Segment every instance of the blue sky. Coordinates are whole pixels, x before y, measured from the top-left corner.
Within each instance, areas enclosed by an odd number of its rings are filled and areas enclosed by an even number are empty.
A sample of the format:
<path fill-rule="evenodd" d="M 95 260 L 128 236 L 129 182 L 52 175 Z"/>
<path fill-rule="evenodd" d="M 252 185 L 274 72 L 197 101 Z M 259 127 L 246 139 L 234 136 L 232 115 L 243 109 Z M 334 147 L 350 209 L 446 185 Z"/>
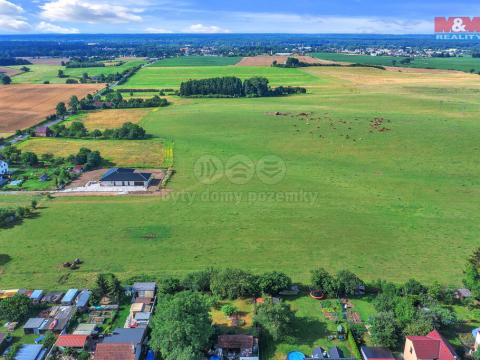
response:
<path fill-rule="evenodd" d="M 279 33 L 340 33 L 427 34 L 433 32 L 433 17 L 438 16 L 480 16 L 480 3 L 475 0 L 446 1 L 418 0 L 380 0 L 295 0 L 291 1 L 277 0 L 90 0 L 0 0 L 0 34 L 15 33 Z"/>

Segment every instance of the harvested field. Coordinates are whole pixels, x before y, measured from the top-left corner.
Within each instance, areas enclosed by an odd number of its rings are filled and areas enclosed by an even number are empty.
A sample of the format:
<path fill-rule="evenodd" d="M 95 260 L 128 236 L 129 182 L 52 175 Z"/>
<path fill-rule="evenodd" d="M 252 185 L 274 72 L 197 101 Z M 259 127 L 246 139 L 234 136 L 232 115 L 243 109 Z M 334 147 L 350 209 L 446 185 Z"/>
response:
<path fill-rule="evenodd" d="M 235 66 L 271 66 L 274 60 L 278 62 L 277 63 L 281 64 L 285 63 L 289 56 L 257 56 L 253 57 L 245 57 Z M 310 64 L 333 64 L 337 62 L 327 60 L 323 60 L 315 58 L 308 56 L 300 56 L 294 55 L 290 57 L 294 57 L 298 59 L 302 62 Z"/>
<path fill-rule="evenodd" d="M 66 62 L 70 59 L 66 58 L 48 57 L 41 57 L 37 58 L 31 57 L 23 57 L 21 58 L 27 60 L 33 64 L 38 65 L 61 65 L 62 61 Z"/>
<path fill-rule="evenodd" d="M 40 154 L 51 153 L 60 156 L 66 157 L 76 153 L 83 147 L 88 148 L 94 151 L 98 150 L 103 158 L 117 166 L 147 168 L 159 168 L 163 165 L 165 156 L 163 142 L 156 140 L 84 140 L 53 138 L 34 138 L 17 145 L 23 151 L 31 151 Z"/>
<path fill-rule="evenodd" d="M 84 124 L 86 128 L 91 130 L 96 129 L 103 130 L 109 128 L 116 128 L 122 126 L 125 122 L 139 123 L 143 118 L 146 115 L 150 112 L 150 109 L 113 109 L 109 110 L 104 110 L 92 112 L 83 115 L 78 119 L 74 120 L 81 120 Z"/>
<path fill-rule="evenodd" d="M 72 95 L 76 95 L 80 98 L 85 96 L 89 93 L 94 93 L 104 86 L 100 84 L 88 84 L 68 85 L 12 85 L 0 87 L 0 133 L 13 133 L 15 130 L 28 128 L 44 120 L 46 116 L 55 112 L 55 107 L 57 103 L 62 101 L 67 102 Z"/>
<path fill-rule="evenodd" d="M 13 68 L 9 67 L 0 67 L 0 73 L 5 74 L 11 77 L 12 76 L 14 76 L 22 72 L 18 69 Z"/>

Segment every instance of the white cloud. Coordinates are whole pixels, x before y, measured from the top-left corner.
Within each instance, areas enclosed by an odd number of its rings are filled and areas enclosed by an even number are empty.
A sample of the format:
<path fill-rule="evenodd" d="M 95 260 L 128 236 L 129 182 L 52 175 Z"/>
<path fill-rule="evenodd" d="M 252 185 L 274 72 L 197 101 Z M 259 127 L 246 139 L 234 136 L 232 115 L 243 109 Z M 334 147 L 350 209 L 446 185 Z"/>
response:
<path fill-rule="evenodd" d="M 0 13 L 0 29 L 4 29 L 10 31 L 18 31 L 16 32 L 27 31 L 31 29 L 31 28 L 30 24 L 22 18 L 16 18 L 9 15 L 1 15 Z"/>
<path fill-rule="evenodd" d="M 41 31 L 39 32 L 56 33 L 71 34 L 75 34 L 80 32 L 78 29 L 74 28 L 68 28 L 60 26 L 50 23 L 42 21 L 36 26 L 36 30 Z"/>
<path fill-rule="evenodd" d="M 145 32 L 149 33 L 153 33 L 164 34 L 173 33 L 173 31 L 167 29 L 155 27 L 149 27 L 145 29 Z"/>
<path fill-rule="evenodd" d="M 40 6 L 41 10 L 41 16 L 46 19 L 53 21 L 61 21 L 84 22 L 92 24 L 97 23 L 124 23 L 141 21 L 142 17 L 137 14 L 142 13 L 144 9 L 130 8 L 120 5 L 115 5 L 104 2 L 92 2 L 80 0 L 52 0 Z"/>
<path fill-rule="evenodd" d="M 0 0 L 0 29 L 11 31 L 15 31 L 19 32 L 23 31 L 27 31 L 31 29 L 30 25 L 23 16 L 19 15 L 24 11 L 22 7 L 11 2 L 6 0 Z"/>
<path fill-rule="evenodd" d="M 316 16 L 280 13 L 234 12 L 224 14 L 226 19 L 236 31 L 241 32 L 248 28 L 248 32 L 272 32 L 295 33 L 367 33 L 390 34 L 405 34 L 432 33 L 433 29 L 433 20 L 420 20 L 383 17 L 382 18 L 374 17 L 336 16 Z"/>
<path fill-rule="evenodd" d="M 200 33 L 205 34 L 226 33 L 230 33 L 230 30 L 219 27 L 214 25 L 210 26 L 205 25 L 201 24 L 194 24 L 183 30 L 185 31 L 183 32 L 190 33 Z"/>
<path fill-rule="evenodd" d="M 0 14 L 4 15 L 11 14 L 18 14 L 23 12 L 23 8 L 22 7 L 15 4 L 6 0 L 0 0 Z"/>

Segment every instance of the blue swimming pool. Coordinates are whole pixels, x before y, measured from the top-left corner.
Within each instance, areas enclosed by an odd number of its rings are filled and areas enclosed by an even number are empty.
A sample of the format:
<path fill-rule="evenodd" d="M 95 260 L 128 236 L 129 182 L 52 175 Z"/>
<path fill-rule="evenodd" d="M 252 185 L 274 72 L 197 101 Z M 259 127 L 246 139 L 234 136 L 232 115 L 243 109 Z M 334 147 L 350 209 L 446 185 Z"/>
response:
<path fill-rule="evenodd" d="M 303 353 L 296 351 L 288 353 L 287 358 L 287 360 L 303 360 L 305 359 L 305 355 Z"/>

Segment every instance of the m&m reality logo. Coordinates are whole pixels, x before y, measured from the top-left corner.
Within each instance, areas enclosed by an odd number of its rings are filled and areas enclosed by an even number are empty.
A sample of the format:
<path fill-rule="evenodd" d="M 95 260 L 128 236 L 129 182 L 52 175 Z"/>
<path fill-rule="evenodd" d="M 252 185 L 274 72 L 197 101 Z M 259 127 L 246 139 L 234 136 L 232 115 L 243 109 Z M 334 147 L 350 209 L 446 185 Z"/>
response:
<path fill-rule="evenodd" d="M 480 17 L 435 17 L 435 31 L 437 39 L 454 40 L 480 40 Z"/>

